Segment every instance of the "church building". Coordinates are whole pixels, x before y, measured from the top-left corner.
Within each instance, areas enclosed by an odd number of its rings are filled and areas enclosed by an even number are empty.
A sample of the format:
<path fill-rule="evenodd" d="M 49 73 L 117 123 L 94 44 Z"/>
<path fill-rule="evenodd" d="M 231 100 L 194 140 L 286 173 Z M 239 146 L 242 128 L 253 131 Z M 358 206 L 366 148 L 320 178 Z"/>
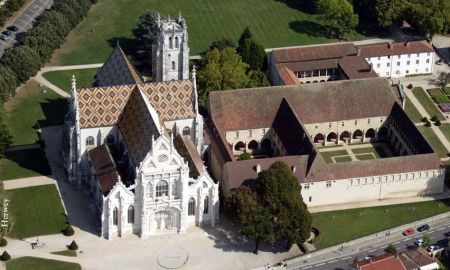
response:
<path fill-rule="evenodd" d="M 162 20 L 158 18 L 158 32 L 157 39 L 153 45 L 153 82 L 145 82 L 118 45 L 104 65 L 98 70 L 93 87 L 77 89 L 75 77 L 72 81 L 72 95 L 69 112 L 66 122 L 67 168 L 71 185 L 87 188 L 92 194 L 99 224 L 100 235 L 108 239 L 129 234 L 136 234 L 143 238 L 162 233 L 185 232 L 189 226 L 215 225 L 219 216 L 218 186 L 209 175 L 200 157 L 203 150 L 203 118 L 198 112 L 195 68 L 189 80 L 187 33 L 185 20 L 181 16 L 176 20 Z"/>

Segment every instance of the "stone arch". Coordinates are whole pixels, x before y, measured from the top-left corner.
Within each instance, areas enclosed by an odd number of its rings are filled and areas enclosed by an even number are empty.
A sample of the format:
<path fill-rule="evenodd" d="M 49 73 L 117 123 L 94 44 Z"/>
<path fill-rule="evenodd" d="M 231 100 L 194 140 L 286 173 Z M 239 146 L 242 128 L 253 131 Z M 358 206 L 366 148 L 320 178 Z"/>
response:
<path fill-rule="evenodd" d="M 354 131 L 353 134 L 352 138 L 355 139 L 361 139 L 363 135 L 362 131 L 358 129 Z"/>
<path fill-rule="evenodd" d="M 253 140 L 248 143 L 248 148 L 252 150 L 257 150 L 258 148 L 258 142 L 255 140 Z"/>
<path fill-rule="evenodd" d="M 209 197 L 207 196 L 206 195 L 204 199 L 203 214 L 208 214 L 209 212 Z"/>
<path fill-rule="evenodd" d="M 372 140 L 375 136 L 375 130 L 372 128 L 371 128 L 367 130 L 365 134 L 366 139 L 367 138 L 371 138 Z"/>
<path fill-rule="evenodd" d="M 236 151 L 245 151 L 245 144 L 241 141 L 240 141 L 235 144 L 234 149 Z"/>
<path fill-rule="evenodd" d="M 314 139 L 314 143 L 323 143 L 325 139 L 323 134 L 321 133 L 319 133 L 315 135 L 313 141 Z"/>
<path fill-rule="evenodd" d="M 195 204 L 195 200 L 192 196 L 189 200 L 188 205 L 188 215 L 190 216 L 194 216 L 195 214 L 195 209 L 196 205 Z"/>
<path fill-rule="evenodd" d="M 378 138 L 383 139 L 387 138 L 388 134 L 388 131 L 386 127 L 381 127 L 378 131 Z"/>
<path fill-rule="evenodd" d="M 350 140 L 350 133 L 347 131 L 343 131 L 340 135 L 340 140 L 348 143 Z"/>
<path fill-rule="evenodd" d="M 86 146 L 94 146 L 95 142 L 94 137 L 90 136 L 89 135 L 86 139 Z"/>
<path fill-rule="evenodd" d="M 177 35 L 175 38 L 175 48 L 177 48 L 178 50 L 179 46 L 179 38 Z"/>
<path fill-rule="evenodd" d="M 264 139 L 261 144 L 261 149 L 265 152 L 270 152 L 271 150 L 271 141 L 268 139 Z"/>
<path fill-rule="evenodd" d="M 333 132 L 332 132 L 328 134 L 327 139 L 328 142 L 333 142 L 337 141 L 337 134 Z"/>

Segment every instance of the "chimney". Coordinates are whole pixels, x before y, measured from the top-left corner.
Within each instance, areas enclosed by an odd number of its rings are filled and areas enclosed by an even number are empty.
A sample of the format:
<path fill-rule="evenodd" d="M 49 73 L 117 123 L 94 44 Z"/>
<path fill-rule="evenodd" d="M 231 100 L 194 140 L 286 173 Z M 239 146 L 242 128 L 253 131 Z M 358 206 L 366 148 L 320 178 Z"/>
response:
<path fill-rule="evenodd" d="M 388 44 L 388 48 L 391 49 L 393 49 L 393 45 L 392 42 L 389 42 Z"/>
<path fill-rule="evenodd" d="M 409 43 L 410 42 L 406 41 L 404 42 L 404 46 L 409 47 Z"/>
<path fill-rule="evenodd" d="M 261 168 L 260 164 L 256 164 L 255 169 L 257 173 L 260 173 L 261 172 Z"/>

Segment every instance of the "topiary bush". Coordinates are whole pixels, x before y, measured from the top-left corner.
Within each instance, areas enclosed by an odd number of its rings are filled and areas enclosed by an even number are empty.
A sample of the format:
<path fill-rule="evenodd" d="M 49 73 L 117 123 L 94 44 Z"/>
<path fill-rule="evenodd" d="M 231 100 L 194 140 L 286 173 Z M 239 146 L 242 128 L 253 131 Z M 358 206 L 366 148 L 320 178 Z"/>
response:
<path fill-rule="evenodd" d="M 78 246 L 74 240 L 73 240 L 69 246 L 68 247 L 69 250 L 77 250 L 78 248 Z"/>
<path fill-rule="evenodd" d="M 425 127 L 431 127 L 431 123 L 432 122 L 428 121 L 425 123 Z"/>
<path fill-rule="evenodd" d="M 441 124 L 440 120 L 436 120 L 435 123 L 436 126 L 441 126 Z"/>
<path fill-rule="evenodd" d="M 4 251 L 2 255 L 0 256 L 0 260 L 3 261 L 7 261 L 11 259 L 11 257 L 8 253 L 7 251 Z"/>
<path fill-rule="evenodd" d="M 2 237 L 0 239 L 0 247 L 5 247 L 7 244 L 8 243 L 6 239 Z"/>
<path fill-rule="evenodd" d="M 412 89 L 413 87 L 414 86 L 410 83 L 407 87 L 408 89 Z"/>
<path fill-rule="evenodd" d="M 438 120 L 437 116 L 435 114 L 430 120 L 434 122 Z"/>
<path fill-rule="evenodd" d="M 427 123 L 425 122 L 429 122 L 428 121 L 427 117 L 423 117 L 421 120 L 421 121 Z"/>
<path fill-rule="evenodd" d="M 73 227 L 70 224 L 63 230 L 63 234 L 66 236 L 70 236 L 74 235 L 74 231 Z"/>

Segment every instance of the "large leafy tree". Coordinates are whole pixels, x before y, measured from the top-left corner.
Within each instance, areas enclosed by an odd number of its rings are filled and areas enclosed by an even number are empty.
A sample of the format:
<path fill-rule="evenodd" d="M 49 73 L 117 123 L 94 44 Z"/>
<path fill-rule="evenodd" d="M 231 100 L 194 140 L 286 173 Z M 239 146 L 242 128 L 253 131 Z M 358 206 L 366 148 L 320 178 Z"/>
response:
<path fill-rule="evenodd" d="M 0 103 L 3 103 L 9 99 L 10 97 L 14 95 L 16 86 L 17 86 L 17 79 L 16 75 L 11 69 L 4 66 L 0 65 L 0 79 L 1 77 L 0 84 Z"/>
<path fill-rule="evenodd" d="M 255 248 L 254 253 L 258 255 L 259 246 L 262 241 L 266 241 L 272 244 L 275 242 L 275 236 L 273 223 L 272 218 L 273 218 L 269 210 L 265 207 L 261 206 L 256 207 L 251 209 L 251 210 L 245 221 L 242 224 L 242 228 L 240 231 L 241 234 L 250 238 L 255 241 Z"/>
<path fill-rule="evenodd" d="M 249 27 L 247 26 L 246 26 L 241 34 L 241 36 L 240 36 L 238 44 L 239 44 L 239 47 L 242 47 L 245 41 L 252 38 L 253 36 L 253 34 L 251 32 Z"/>
<path fill-rule="evenodd" d="M 227 216 L 232 222 L 237 223 L 248 222 L 246 220 L 249 216 L 252 210 L 259 205 L 257 195 L 249 186 L 242 186 L 231 192 L 228 196 L 225 197 L 224 206 L 224 211 Z"/>
<path fill-rule="evenodd" d="M 432 37 L 433 35 L 441 33 L 445 33 L 449 28 L 450 24 L 450 8 L 446 4 L 444 0 L 418 0 L 420 1 L 415 1 L 409 4 L 409 7 L 407 11 L 407 18 L 415 27 L 416 25 L 418 31 L 424 34 L 426 34 Z"/>
<path fill-rule="evenodd" d="M 9 68 L 16 73 L 19 82 L 21 83 L 26 81 L 30 77 L 35 75 L 39 69 L 42 63 L 39 54 L 33 49 L 27 46 L 23 45 L 17 47 L 11 48 L 6 50 L 0 62 L 0 63 Z"/>
<path fill-rule="evenodd" d="M 248 74 L 249 76 L 249 82 L 247 86 L 248 88 L 259 87 L 269 86 L 270 84 L 265 73 L 261 71 L 257 70 L 250 70 Z"/>
<path fill-rule="evenodd" d="M 301 187 L 298 181 L 291 169 L 285 162 L 277 161 L 270 166 L 268 170 L 263 171 L 259 175 L 257 183 L 257 188 L 261 201 L 262 205 L 267 206 L 274 218 L 275 233 L 284 240 L 290 246 L 295 243 L 301 243 L 305 241 L 309 238 L 311 230 L 312 218 L 301 195 Z"/>
<path fill-rule="evenodd" d="M 377 19 L 378 25 L 382 27 L 387 28 L 399 21 L 400 21 L 403 16 L 405 8 L 407 7 L 407 1 L 403 0 L 377 0 L 375 4 L 376 15 Z"/>
<path fill-rule="evenodd" d="M 12 137 L 6 123 L 6 115 L 1 105 L 0 106 L 0 157 L 3 156 L 5 150 L 12 142 Z"/>
<path fill-rule="evenodd" d="M 343 34 L 354 30 L 358 22 L 358 16 L 354 13 L 352 5 L 346 0 L 317 0 L 317 11 L 323 16 L 327 23 L 330 29 L 330 34 L 339 38 L 342 38 Z"/>
<path fill-rule="evenodd" d="M 143 51 L 143 55 L 144 61 L 148 63 L 150 60 L 152 45 L 155 41 L 157 34 L 157 16 L 158 16 L 157 12 L 152 10 L 147 10 L 144 14 L 140 16 L 137 26 L 133 30 L 133 34 L 136 39 L 136 44 L 139 50 Z"/>
<path fill-rule="evenodd" d="M 258 42 L 254 38 L 250 38 L 243 41 L 241 45 L 238 48 L 238 52 L 241 56 L 243 61 L 248 64 L 250 69 L 255 70 L 265 70 L 267 67 L 266 61 L 267 63 L 266 53 L 264 47 Z"/>
<path fill-rule="evenodd" d="M 230 39 L 220 39 L 222 40 L 213 41 L 210 46 L 210 48 L 209 50 L 217 49 L 221 50 L 226 48 L 229 47 L 234 48 L 236 47 L 234 41 Z"/>

